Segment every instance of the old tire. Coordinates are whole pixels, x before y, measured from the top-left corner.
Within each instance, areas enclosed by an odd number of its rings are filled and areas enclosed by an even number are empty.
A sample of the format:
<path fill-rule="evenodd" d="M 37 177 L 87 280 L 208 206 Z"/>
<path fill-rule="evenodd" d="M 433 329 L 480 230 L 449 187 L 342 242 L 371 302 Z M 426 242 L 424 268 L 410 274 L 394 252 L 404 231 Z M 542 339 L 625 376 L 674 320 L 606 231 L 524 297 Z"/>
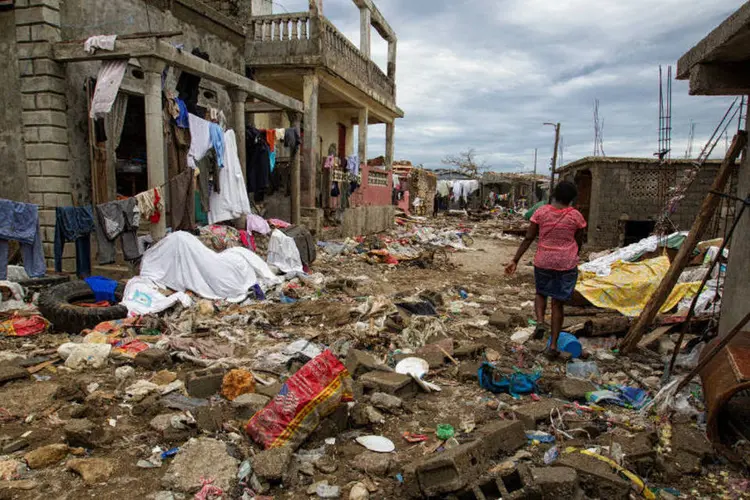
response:
<path fill-rule="evenodd" d="M 41 293 L 38 302 L 38 307 L 43 316 L 53 324 L 53 328 L 57 331 L 77 334 L 86 329 L 92 328 L 101 322 L 125 318 L 127 314 L 127 309 L 119 304 L 108 307 L 83 307 L 74 305 L 73 302 L 89 299 L 93 300 L 94 295 L 88 284 L 84 281 L 73 281 L 49 288 Z M 119 284 L 114 294 L 118 300 L 122 300 L 124 289 L 123 284 Z"/>

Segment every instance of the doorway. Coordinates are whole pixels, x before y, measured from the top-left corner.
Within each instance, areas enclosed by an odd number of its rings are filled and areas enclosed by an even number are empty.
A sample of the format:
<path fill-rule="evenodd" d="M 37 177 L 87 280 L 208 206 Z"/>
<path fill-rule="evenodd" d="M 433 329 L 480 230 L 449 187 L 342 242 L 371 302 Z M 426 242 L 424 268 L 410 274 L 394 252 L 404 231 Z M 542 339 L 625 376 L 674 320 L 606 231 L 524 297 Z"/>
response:
<path fill-rule="evenodd" d="M 115 172 L 117 197 L 131 197 L 148 189 L 148 177 L 146 157 L 145 106 L 145 100 L 143 96 L 130 95 L 119 144 L 116 150 L 116 159 Z"/>
<path fill-rule="evenodd" d="M 651 220 L 647 220 L 645 221 L 626 221 L 624 225 L 624 244 L 625 246 L 636 243 L 645 238 L 649 237 L 655 228 L 656 222 Z"/>

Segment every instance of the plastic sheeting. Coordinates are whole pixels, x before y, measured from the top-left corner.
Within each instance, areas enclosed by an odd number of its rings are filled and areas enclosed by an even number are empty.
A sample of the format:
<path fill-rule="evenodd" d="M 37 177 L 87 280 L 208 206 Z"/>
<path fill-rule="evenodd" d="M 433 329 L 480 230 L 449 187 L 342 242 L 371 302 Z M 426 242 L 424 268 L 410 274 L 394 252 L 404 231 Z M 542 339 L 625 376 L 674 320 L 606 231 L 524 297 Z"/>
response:
<path fill-rule="evenodd" d="M 297 272 L 304 272 L 300 254 L 295 242 L 293 238 L 287 236 L 279 230 L 274 230 L 271 235 L 268 247 L 268 264 L 275 266 L 284 273 Z"/>
<path fill-rule="evenodd" d="M 221 189 L 220 193 L 212 191 L 210 195 L 210 209 L 208 215 L 209 223 L 212 224 L 233 219 L 252 214 L 250 205 L 238 155 L 235 131 L 229 130 L 224 134 L 225 152 L 225 165 L 220 170 L 219 176 Z"/>
<path fill-rule="evenodd" d="M 169 235 L 147 251 L 144 255 L 141 267 L 141 277 L 149 278 L 160 287 L 167 287 L 176 291 L 191 291 L 202 297 L 214 300 L 223 299 L 233 302 L 239 302 L 245 299 L 250 289 L 260 280 L 261 285 L 280 283 L 262 259 L 248 249 L 237 247 L 217 253 L 209 249 L 196 237 L 189 233 L 180 231 Z"/>
<path fill-rule="evenodd" d="M 576 285 L 576 290 L 593 305 L 601 308 L 618 310 L 623 315 L 631 317 L 638 316 L 641 312 L 667 272 L 670 266 L 670 260 L 665 256 L 655 258 L 636 263 L 632 263 L 619 261 L 612 264 L 610 275 L 605 277 L 599 276 L 592 273 L 584 273 Z M 693 297 L 701 283 L 678 283 L 674 288 L 660 311 L 666 313 L 673 308 L 683 299 Z"/>
<path fill-rule="evenodd" d="M 159 313 L 171 307 L 179 302 L 186 307 L 190 307 L 194 301 L 184 292 L 178 292 L 168 296 L 163 295 L 154 281 L 148 278 L 138 276 L 129 280 L 125 288 L 121 304 L 127 308 L 129 316 L 134 316 Z"/>
<path fill-rule="evenodd" d="M 579 266 L 580 271 L 590 272 L 605 277 L 610 275 L 611 269 L 613 264 L 620 261 L 630 262 L 635 260 L 644 254 L 656 251 L 659 245 L 674 248 L 675 244 L 679 248 L 687 233 L 683 232 L 681 233 L 674 233 L 665 238 L 656 236 L 651 236 L 631 245 L 616 250 L 592 261 Z"/>

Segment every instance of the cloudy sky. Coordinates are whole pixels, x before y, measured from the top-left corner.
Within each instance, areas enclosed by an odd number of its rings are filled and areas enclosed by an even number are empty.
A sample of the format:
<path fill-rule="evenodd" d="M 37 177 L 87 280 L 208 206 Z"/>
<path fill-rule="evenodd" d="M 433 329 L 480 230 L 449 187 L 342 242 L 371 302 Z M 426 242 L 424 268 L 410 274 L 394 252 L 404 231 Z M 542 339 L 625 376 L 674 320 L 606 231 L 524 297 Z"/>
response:
<path fill-rule="evenodd" d="M 564 163 L 593 154 L 593 100 L 599 98 L 605 151 L 608 156 L 652 156 L 658 145 L 658 66 L 676 65 L 677 59 L 745 2 L 738 0 L 627 0 L 376 0 L 376 4 L 399 36 L 397 70 L 398 104 L 407 115 L 396 124 L 396 158 L 440 168 L 443 156 L 473 148 L 493 170 L 519 171 L 533 169 L 533 149 L 539 148 L 539 170 L 548 169 L 553 148 L 554 128 L 541 126 L 543 122 L 562 122 Z M 673 82 L 673 157 L 685 156 L 691 120 L 696 124 L 694 154 L 700 151 L 731 102 L 730 98 L 689 96 L 687 82 Z M 350 0 L 324 0 L 323 13 L 358 46 L 359 42 L 359 11 Z M 368 143 L 370 158 L 384 152 L 383 126 L 372 126 Z M 306 10 L 307 0 L 274 0 L 274 12 Z M 373 29 L 373 58 L 384 68 L 388 47 Z M 715 155 L 724 154 L 723 140 Z"/>

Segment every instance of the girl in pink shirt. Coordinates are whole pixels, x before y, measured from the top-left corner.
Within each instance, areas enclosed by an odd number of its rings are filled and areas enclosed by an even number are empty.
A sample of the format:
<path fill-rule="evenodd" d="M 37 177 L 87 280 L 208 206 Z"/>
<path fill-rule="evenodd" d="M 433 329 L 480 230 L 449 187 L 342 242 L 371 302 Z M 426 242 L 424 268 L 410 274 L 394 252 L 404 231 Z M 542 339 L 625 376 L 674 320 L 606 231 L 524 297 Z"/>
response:
<path fill-rule="evenodd" d="M 539 208 L 531 218 L 531 225 L 512 262 L 505 267 L 506 274 L 511 275 L 515 273 L 518 263 L 535 239 L 539 237 L 536 255 L 534 261 L 534 271 L 536 287 L 535 312 L 537 321 L 535 338 L 540 339 L 544 334 L 544 321 L 548 296 L 552 302 L 551 339 L 548 357 L 555 358 L 558 354 L 557 343 L 564 319 L 563 305 L 571 299 L 578 277 L 578 256 L 581 250 L 586 222 L 581 213 L 571 206 L 577 195 L 576 186 L 569 182 L 561 182 L 554 189 L 552 203 Z"/>

